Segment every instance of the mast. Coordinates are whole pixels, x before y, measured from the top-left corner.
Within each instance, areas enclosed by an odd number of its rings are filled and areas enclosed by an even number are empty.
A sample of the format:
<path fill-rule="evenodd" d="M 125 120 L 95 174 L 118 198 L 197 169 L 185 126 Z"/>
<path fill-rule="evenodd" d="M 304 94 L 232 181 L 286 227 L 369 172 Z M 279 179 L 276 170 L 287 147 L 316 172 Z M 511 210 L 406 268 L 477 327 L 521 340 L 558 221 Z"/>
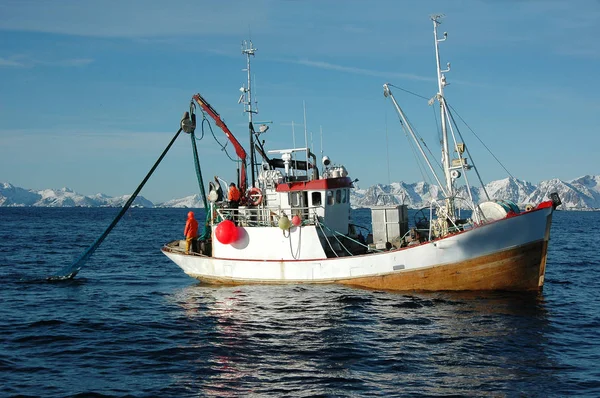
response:
<path fill-rule="evenodd" d="M 242 95 L 239 102 L 244 104 L 244 112 L 248 113 L 249 127 L 250 160 L 251 187 L 255 187 L 255 158 L 254 137 L 253 118 L 253 114 L 259 113 L 257 109 L 253 109 L 252 102 L 251 75 L 251 61 L 250 63 L 251 56 L 255 56 L 256 48 L 254 48 L 251 40 L 244 40 L 242 43 L 242 54 L 246 55 L 247 64 L 245 70 L 247 73 L 247 86 L 242 86 L 240 89 Z"/>
<path fill-rule="evenodd" d="M 443 38 L 439 39 L 437 29 L 441 23 L 440 20 L 444 15 L 435 15 L 431 16 L 434 27 L 434 38 L 436 58 L 436 63 L 438 83 L 438 92 L 436 97 L 440 105 L 442 140 L 442 162 L 446 181 L 447 195 L 447 205 L 448 215 L 453 217 L 454 213 L 453 199 L 454 193 L 453 180 L 451 176 L 449 146 L 447 128 L 448 121 L 444 98 L 444 88 L 446 85 L 446 76 L 443 74 L 450 71 L 450 63 L 447 64 L 447 68 L 443 70 L 441 69 L 439 49 L 439 43 L 447 40 L 447 33 L 444 31 Z"/>
<path fill-rule="evenodd" d="M 306 118 L 306 107 L 304 99 L 303 101 L 303 110 L 304 130 L 305 139 L 306 157 L 307 161 L 306 166 L 306 173 L 307 177 L 309 175 L 308 164 L 309 155 L 310 151 L 308 145 L 307 125 Z"/>
<path fill-rule="evenodd" d="M 321 160 L 323 157 L 323 135 L 322 126 L 320 126 L 320 150 Z"/>

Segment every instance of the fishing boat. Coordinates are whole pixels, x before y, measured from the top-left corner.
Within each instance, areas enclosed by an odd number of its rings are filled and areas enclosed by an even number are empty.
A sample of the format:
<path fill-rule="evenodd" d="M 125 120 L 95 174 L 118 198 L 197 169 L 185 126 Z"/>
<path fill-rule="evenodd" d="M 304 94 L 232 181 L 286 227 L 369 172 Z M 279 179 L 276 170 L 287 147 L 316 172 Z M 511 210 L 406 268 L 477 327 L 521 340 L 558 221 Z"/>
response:
<path fill-rule="evenodd" d="M 407 205 L 395 203 L 371 208 L 372 228 L 366 234 L 352 223 L 350 197 L 355 182 L 342 164 L 334 164 L 326 155 L 318 164 L 316 156 L 308 146 L 266 150 L 259 137 L 267 128 L 263 125 L 256 132 L 252 117 L 256 111 L 253 107 L 250 74 L 250 60 L 256 51 L 251 43 L 241 47 L 247 59 L 248 82 L 239 98 L 249 116 L 250 160 L 247 166 L 247 153 L 209 103 L 199 93 L 193 97 L 193 105 L 182 121 L 183 131 L 194 133 L 196 104 L 221 127 L 234 146 L 239 159 L 238 184 L 244 195 L 238 206 L 219 200 L 214 183 L 206 196 L 201 182 L 200 188 L 206 200 L 206 228 L 195 250 L 186 251 L 185 242 L 178 239 L 164 245 L 161 251 L 191 277 L 210 284 L 339 284 L 378 289 L 431 291 L 446 290 L 494 290 L 537 291 L 543 287 L 553 211 L 562 203 L 556 192 L 550 195 L 549 200 L 521 209 L 513 203 L 488 197 L 481 203 L 474 202 L 467 174 L 473 171 L 483 185 L 444 95 L 449 64 L 445 69 L 441 68 L 439 46 L 448 36 L 438 36 L 441 15 L 432 16 L 437 69 L 438 91 L 432 101 L 439 103 L 441 122 L 442 176 L 438 177 L 404 112 L 393 95 L 390 84 L 384 84 L 384 95 L 390 98 L 404 129 L 418 147 L 438 185 L 443 198 L 431 201 L 430 206 L 420 210 L 409 229 Z"/>

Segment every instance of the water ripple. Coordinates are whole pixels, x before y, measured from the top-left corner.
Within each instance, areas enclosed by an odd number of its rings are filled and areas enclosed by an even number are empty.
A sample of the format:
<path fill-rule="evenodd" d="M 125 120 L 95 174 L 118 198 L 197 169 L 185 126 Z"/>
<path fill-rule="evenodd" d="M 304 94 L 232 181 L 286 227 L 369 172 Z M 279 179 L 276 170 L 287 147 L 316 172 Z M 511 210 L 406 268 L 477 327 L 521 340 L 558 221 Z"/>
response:
<path fill-rule="evenodd" d="M 600 300 L 598 295 L 600 254 L 594 249 L 600 229 L 592 233 L 581 225 L 600 225 L 600 213 L 556 213 L 548 259 L 546 285 L 542 294 L 468 292 L 464 293 L 399 293 L 325 285 L 212 287 L 202 285 L 186 276 L 157 250 L 164 243 L 181 234 L 186 209 L 132 209 L 74 281 L 48 283 L 44 277 L 76 258 L 103 230 L 115 214 L 114 209 L 1 209 L 0 237 L 6 236 L 0 249 L 0 274 L 4 283 L 0 295 L 0 383 L 6 396 L 84 397 L 227 396 L 479 396 L 600 396 Z M 31 244 L 42 231 L 46 239 Z M 358 219 L 369 214 L 356 210 Z"/>

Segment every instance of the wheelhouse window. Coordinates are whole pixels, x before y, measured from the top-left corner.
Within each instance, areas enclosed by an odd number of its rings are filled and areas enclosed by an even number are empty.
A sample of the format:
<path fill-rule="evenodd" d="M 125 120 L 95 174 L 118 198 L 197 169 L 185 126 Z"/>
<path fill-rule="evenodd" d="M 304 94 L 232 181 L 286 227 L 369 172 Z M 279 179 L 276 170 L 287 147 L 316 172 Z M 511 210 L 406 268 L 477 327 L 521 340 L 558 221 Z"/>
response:
<path fill-rule="evenodd" d="M 342 190 L 338 190 L 340 189 L 336 190 L 336 203 L 339 204 L 343 201 L 341 199 L 342 195 Z"/>
<path fill-rule="evenodd" d="M 291 205 L 295 207 L 299 207 L 301 205 L 300 198 L 300 193 L 298 192 L 293 192 L 291 196 Z"/>
<path fill-rule="evenodd" d="M 333 205 L 335 202 L 334 194 L 333 191 L 329 190 L 327 192 L 327 204 L 329 205 Z"/>
<path fill-rule="evenodd" d="M 314 206 L 320 206 L 322 203 L 322 197 L 321 192 L 312 192 L 311 197 L 313 207 Z"/>
<path fill-rule="evenodd" d="M 346 203 L 348 200 L 348 189 L 344 189 L 340 191 L 342 191 L 342 203 Z"/>

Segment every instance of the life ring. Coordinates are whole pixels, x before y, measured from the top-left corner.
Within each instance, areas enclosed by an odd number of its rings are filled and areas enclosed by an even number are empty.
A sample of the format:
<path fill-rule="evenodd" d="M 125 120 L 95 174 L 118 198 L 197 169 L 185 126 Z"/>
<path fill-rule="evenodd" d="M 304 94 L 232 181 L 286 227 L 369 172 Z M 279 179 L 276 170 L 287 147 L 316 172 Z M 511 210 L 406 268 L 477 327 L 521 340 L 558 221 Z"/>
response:
<path fill-rule="evenodd" d="M 248 194 L 249 202 L 250 204 L 256 206 L 262 203 L 263 196 L 262 192 L 259 188 L 255 187 L 254 187 L 249 190 Z"/>

